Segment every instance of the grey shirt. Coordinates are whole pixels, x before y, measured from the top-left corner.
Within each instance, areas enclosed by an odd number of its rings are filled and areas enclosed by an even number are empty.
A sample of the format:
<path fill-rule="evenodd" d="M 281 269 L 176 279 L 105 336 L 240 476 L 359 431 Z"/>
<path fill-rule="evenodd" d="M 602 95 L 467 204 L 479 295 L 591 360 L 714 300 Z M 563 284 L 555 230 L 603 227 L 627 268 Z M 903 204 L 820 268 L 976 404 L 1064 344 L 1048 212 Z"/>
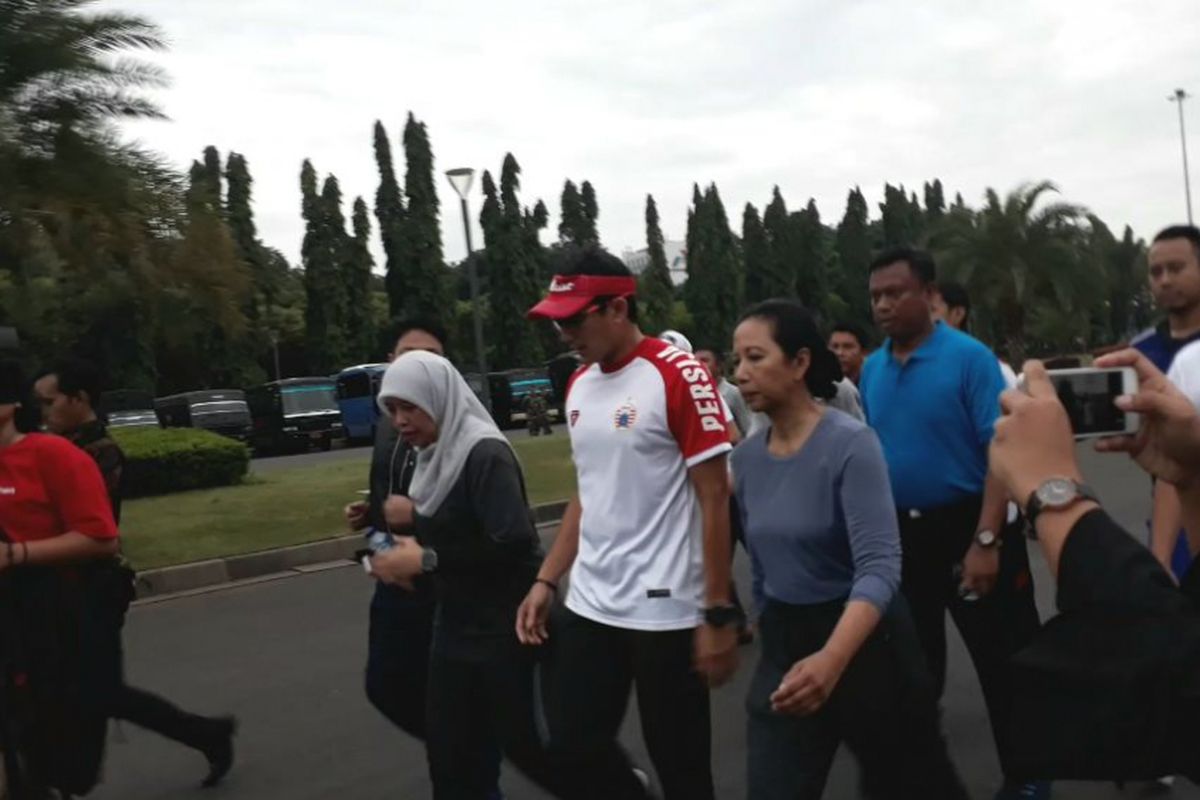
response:
<path fill-rule="evenodd" d="M 770 429 L 759 432 L 741 444 L 732 454 L 735 490 L 752 561 L 755 599 L 759 609 L 767 599 L 798 605 L 817 604 L 840 599 L 868 601 L 885 612 L 898 588 L 901 572 L 901 555 L 897 520 L 886 465 L 878 439 L 870 428 L 837 410 L 827 409 L 802 450 L 784 458 L 770 454 L 767 447 Z"/>
<path fill-rule="evenodd" d="M 737 387 L 726 379 L 722 378 L 718 386 L 718 390 L 733 416 L 736 427 L 743 438 L 749 436 L 753 431 L 753 415 Z"/>

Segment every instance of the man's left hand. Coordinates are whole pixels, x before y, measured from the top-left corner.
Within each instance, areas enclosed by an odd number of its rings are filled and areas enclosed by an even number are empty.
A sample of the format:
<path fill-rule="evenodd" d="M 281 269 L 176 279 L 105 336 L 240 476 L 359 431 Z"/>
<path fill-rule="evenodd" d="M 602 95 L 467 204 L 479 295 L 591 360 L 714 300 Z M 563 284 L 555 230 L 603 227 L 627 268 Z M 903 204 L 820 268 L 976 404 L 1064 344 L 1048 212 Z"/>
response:
<path fill-rule="evenodd" d="M 991 592 L 994 588 L 997 581 L 1000 563 L 999 554 L 999 542 L 996 546 L 985 548 L 973 542 L 965 555 L 962 565 L 961 587 L 964 591 L 969 592 L 981 597 Z"/>

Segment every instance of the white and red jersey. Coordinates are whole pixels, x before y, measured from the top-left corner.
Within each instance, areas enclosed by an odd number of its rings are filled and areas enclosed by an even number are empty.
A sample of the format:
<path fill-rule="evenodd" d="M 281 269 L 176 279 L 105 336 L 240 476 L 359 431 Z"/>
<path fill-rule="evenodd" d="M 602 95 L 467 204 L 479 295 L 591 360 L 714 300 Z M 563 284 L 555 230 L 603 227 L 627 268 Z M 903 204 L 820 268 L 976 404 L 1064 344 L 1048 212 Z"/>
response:
<path fill-rule="evenodd" d="M 583 368 L 573 376 L 567 392 L 566 409 L 582 511 L 579 550 L 572 569 L 566 604 L 574 613 L 604 624 L 638 630 L 675 630 L 694 627 L 702 621 L 704 602 L 702 516 L 687 469 L 731 450 L 724 407 L 708 372 L 694 356 L 657 339 L 645 338 L 624 362 L 602 368 L 598 363 Z"/>

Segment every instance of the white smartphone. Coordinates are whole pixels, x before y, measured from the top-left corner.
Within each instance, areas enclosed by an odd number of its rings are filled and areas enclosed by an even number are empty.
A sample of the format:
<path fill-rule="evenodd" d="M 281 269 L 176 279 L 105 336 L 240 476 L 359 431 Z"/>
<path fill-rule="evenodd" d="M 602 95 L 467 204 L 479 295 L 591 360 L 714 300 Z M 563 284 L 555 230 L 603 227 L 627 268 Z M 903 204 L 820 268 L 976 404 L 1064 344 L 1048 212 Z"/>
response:
<path fill-rule="evenodd" d="M 1070 419 L 1075 438 L 1082 439 L 1135 434 L 1140 426 L 1139 415 L 1120 410 L 1115 404 L 1116 397 L 1137 393 L 1138 387 L 1137 374 L 1130 368 L 1079 368 L 1075 369 L 1049 370 L 1048 374 Z M 1020 386 L 1024 389 L 1024 375 Z"/>

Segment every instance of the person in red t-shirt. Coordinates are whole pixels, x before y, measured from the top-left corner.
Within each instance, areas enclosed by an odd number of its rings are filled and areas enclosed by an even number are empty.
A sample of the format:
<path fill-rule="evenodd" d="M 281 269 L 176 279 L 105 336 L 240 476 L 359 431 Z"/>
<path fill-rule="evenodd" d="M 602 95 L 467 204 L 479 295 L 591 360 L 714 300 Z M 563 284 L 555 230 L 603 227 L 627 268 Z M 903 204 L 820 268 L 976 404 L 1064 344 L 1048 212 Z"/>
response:
<path fill-rule="evenodd" d="M 119 539 L 103 479 L 91 458 L 68 441 L 55 436 L 18 431 L 16 418 L 23 393 L 19 370 L 12 364 L 0 364 L 0 577 L 0 701 L 9 789 L 17 796 L 42 796 L 51 788 L 67 794 L 86 794 L 98 779 L 103 753 L 107 700 L 120 679 L 120 621 L 132 590 L 115 567 Z"/>

